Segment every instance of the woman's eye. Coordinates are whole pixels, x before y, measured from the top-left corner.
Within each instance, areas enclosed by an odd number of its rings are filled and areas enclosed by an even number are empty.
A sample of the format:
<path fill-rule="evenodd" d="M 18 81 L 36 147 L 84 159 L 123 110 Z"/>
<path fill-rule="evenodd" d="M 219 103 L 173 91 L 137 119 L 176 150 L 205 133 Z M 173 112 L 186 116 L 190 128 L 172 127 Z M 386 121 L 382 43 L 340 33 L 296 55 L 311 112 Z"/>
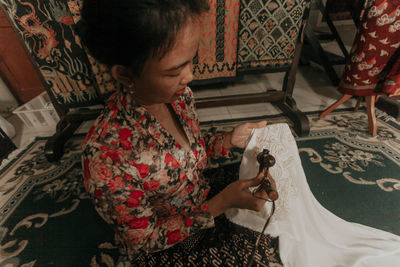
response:
<path fill-rule="evenodd" d="M 167 74 L 168 77 L 178 77 L 180 73 L 173 73 L 171 74 Z"/>

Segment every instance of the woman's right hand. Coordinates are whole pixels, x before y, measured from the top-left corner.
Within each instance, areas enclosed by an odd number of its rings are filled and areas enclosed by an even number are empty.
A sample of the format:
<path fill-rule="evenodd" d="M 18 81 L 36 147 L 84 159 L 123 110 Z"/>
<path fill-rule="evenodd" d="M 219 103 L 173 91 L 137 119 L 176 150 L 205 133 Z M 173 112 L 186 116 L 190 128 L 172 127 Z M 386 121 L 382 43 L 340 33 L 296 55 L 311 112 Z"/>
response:
<path fill-rule="evenodd" d="M 248 187 L 253 187 L 259 185 L 263 178 L 265 177 L 266 173 L 264 170 L 263 172 L 259 173 L 258 176 L 252 179 L 246 179 L 238 180 L 230 184 L 226 187 L 218 194 L 208 201 L 209 210 L 211 214 L 215 217 L 221 214 L 230 208 L 235 208 L 248 209 L 256 211 L 260 211 L 264 205 L 266 201 L 262 199 L 254 197 L 250 191 Z M 268 199 L 268 194 L 264 191 L 257 193 L 260 198 Z M 273 185 L 275 185 L 273 180 Z"/>

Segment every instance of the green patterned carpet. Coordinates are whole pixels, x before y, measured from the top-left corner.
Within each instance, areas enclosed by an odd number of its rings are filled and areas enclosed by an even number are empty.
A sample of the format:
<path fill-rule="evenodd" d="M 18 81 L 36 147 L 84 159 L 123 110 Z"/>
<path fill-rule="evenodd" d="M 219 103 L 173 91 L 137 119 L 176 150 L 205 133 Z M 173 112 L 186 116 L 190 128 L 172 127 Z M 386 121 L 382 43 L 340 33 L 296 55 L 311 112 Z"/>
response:
<path fill-rule="evenodd" d="M 80 160 L 80 150 L 83 136 L 77 136 L 68 143 L 65 155 L 58 164 L 49 164 L 42 153 L 46 138 L 37 139 L 16 159 L 0 172 L 0 266 L 115 266 L 115 261 L 118 255 L 114 244 L 112 231 L 95 212 L 83 188 Z M 334 112 L 324 120 L 319 120 L 317 115 L 309 115 L 311 126 L 311 134 L 307 137 L 296 138 L 303 165 L 311 190 L 322 205 L 345 220 L 356 222 L 385 230 L 400 235 L 400 125 L 395 121 L 378 112 L 378 137 L 372 137 L 367 134 L 367 118 L 364 112 Z M 242 151 L 236 150 L 231 161 L 213 162 L 212 167 L 223 165 L 225 169 L 236 169 L 240 160 Z M 238 121 L 227 121 L 216 124 L 210 123 L 201 125 L 205 129 L 215 125 L 215 130 L 230 130 Z M 284 117 L 268 118 L 269 123 L 283 122 Z"/>

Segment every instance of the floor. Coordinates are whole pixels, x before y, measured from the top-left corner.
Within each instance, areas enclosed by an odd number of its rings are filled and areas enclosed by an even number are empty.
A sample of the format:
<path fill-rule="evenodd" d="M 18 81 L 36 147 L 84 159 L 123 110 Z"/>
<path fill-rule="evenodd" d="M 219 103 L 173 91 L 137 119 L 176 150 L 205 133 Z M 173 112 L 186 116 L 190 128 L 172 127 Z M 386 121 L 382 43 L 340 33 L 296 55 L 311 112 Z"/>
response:
<path fill-rule="evenodd" d="M 322 68 L 316 64 L 312 63 L 308 65 L 299 66 L 293 96 L 299 109 L 304 112 L 317 111 L 323 110 L 343 95 L 337 91 L 337 87 L 333 86 Z M 204 97 L 261 92 L 267 89 L 272 89 L 281 90 L 284 73 L 273 73 L 267 74 L 245 75 L 244 79 L 240 81 L 222 88 L 206 89 L 202 89 L 194 92 L 195 97 L 200 98 Z M 226 107 L 206 108 L 198 110 L 200 121 L 222 120 L 280 114 L 280 111 L 268 103 L 259 103 L 257 104 L 230 106 Z M 51 136 L 55 131 L 55 126 L 32 128 L 27 127 L 15 114 L 6 119 L 13 124 L 16 129 L 17 134 L 12 139 L 18 148 L 23 148 L 28 144 L 37 136 Z M 354 33 L 352 28 L 344 27 L 340 32 L 344 33 L 344 39 L 352 40 L 348 36 Z M 338 46 L 334 43 L 326 43 L 323 47 L 330 51 L 338 53 Z M 90 126 L 92 122 L 86 122 L 79 128 L 77 132 L 86 132 Z M 352 99 L 338 108 L 347 108 L 355 105 L 355 100 Z M 343 67 L 344 66 L 335 66 L 340 77 Z M 352 45 L 349 40 L 345 45 L 349 48 Z"/>

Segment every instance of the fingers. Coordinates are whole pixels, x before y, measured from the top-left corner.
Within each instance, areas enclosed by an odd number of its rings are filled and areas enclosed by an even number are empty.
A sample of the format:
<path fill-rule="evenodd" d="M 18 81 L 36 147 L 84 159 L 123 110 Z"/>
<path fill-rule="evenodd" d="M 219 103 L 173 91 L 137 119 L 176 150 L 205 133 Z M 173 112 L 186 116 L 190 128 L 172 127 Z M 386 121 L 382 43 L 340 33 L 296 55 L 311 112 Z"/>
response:
<path fill-rule="evenodd" d="M 249 122 L 248 125 L 249 128 L 262 128 L 266 126 L 267 125 L 267 121 L 265 120 L 257 122 Z"/>
<path fill-rule="evenodd" d="M 279 196 L 276 185 L 275 181 L 269 173 L 268 174 L 268 178 L 270 182 L 272 189 L 269 193 L 268 191 L 268 198 L 274 201 L 278 199 L 279 197 Z"/>
<path fill-rule="evenodd" d="M 266 170 L 263 170 L 254 178 L 246 180 L 243 180 L 243 186 L 247 187 L 253 187 L 259 185 L 262 180 L 266 175 Z"/>
<path fill-rule="evenodd" d="M 275 191 L 276 191 L 277 188 L 276 185 L 275 181 L 270 174 L 271 173 L 268 173 L 268 177 L 271 183 L 271 184 Z"/>

